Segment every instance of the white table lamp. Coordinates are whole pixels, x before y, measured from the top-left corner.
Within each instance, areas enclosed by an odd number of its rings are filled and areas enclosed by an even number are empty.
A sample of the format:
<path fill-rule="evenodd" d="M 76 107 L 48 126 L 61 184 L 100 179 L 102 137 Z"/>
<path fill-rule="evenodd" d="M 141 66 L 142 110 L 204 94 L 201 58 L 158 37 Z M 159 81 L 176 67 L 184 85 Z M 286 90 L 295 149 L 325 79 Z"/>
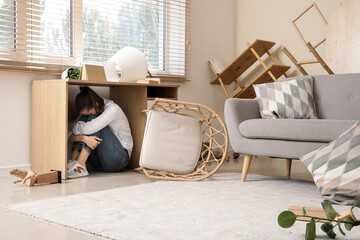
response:
<path fill-rule="evenodd" d="M 143 80 L 146 78 L 148 71 L 148 63 L 146 58 L 144 54 L 137 49 L 132 47 L 125 47 L 119 51 L 107 61 L 104 65 L 105 72 L 107 81 L 114 82 L 135 82 L 138 80 Z M 117 66 L 121 73 L 121 77 L 119 77 L 117 70 L 116 72 Z"/>

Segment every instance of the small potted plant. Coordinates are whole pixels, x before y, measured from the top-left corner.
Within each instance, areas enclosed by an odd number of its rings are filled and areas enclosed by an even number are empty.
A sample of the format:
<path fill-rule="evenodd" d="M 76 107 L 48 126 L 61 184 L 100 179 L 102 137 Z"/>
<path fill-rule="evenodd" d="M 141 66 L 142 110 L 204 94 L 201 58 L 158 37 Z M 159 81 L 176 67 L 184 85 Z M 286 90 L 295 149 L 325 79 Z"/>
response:
<path fill-rule="evenodd" d="M 70 68 L 66 69 L 62 74 L 61 77 L 63 79 L 74 79 L 78 80 L 80 77 L 80 69 L 76 68 Z"/>

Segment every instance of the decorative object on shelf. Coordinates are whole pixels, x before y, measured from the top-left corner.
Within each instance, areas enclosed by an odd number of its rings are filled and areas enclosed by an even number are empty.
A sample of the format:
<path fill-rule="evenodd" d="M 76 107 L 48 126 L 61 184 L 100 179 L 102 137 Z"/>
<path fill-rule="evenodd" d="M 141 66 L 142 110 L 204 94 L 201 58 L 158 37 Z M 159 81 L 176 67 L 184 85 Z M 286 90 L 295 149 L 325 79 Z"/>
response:
<path fill-rule="evenodd" d="M 215 75 L 220 75 L 221 73 L 225 68 L 221 62 L 220 60 L 216 59 L 212 59 L 208 61 L 208 63 Z"/>
<path fill-rule="evenodd" d="M 251 44 L 247 43 L 248 47 L 245 51 L 240 54 L 231 64 L 221 71 L 222 67 L 219 63 L 219 61 L 209 61 L 209 65 L 216 75 L 214 79 L 209 84 L 220 84 L 227 98 L 255 98 L 255 93 L 252 85 L 276 81 L 279 77 L 283 75 L 288 78 L 286 71 L 291 67 L 280 65 L 269 51 L 276 43 L 258 39 Z M 237 79 L 241 75 L 253 65 L 256 61 L 259 61 L 265 70 L 258 77 L 245 87 L 241 87 Z M 261 58 L 266 52 L 274 64 L 269 67 L 264 62 Z M 236 90 L 229 94 L 225 86 L 230 84 L 234 82 L 236 86 Z M 217 72 L 222 71 L 219 73 Z"/>
<path fill-rule="evenodd" d="M 214 174 L 221 166 L 227 158 L 228 144 L 228 133 L 223 121 L 217 113 L 206 106 L 194 103 L 185 102 L 156 98 L 150 108 L 146 111 L 149 118 L 150 116 L 150 111 L 155 112 L 159 112 L 179 115 L 182 117 L 190 117 L 195 120 L 200 124 L 199 129 L 200 139 L 201 141 L 199 145 L 195 140 L 194 145 L 198 144 L 198 150 L 194 156 L 196 160 L 194 168 L 192 170 L 188 167 L 186 172 L 180 173 L 176 173 L 169 171 L 165 171 L 157 169 L 151 169 L 144 167 L 137 168 L 136 171 L 143 171 L 146 176 L 151 179 L 183 181 L 199 181 L 207 178 Z M 181 144 L 176 144 L 183 139 L 177 139 L 176 141 L 164 143 L 162 144 L 170 144 L 174 149 L 178 148 L 180 152 L 183 149 Z M 201 155 L 201 159 L 197 160 L 199 155 Z M 147 153 L 142 152 L 141 154 L 142 156 Z M 146 135 L 143 140 L 146 141 Z M 166 159 L 167 156 L 161 156 Z M 201 148 L 203 148 L 202 154 L 201 153 Z M 204 151 L 205 147 L 208 151 Z M 161 154 L 160 150 L 157 154 Z M 161 147 L 166 148 L 166 146 Z"/>
<path fill-rule="evenodd" d="M 302 74 L 305 75 L 309 75 L 306 71 L 302 66 L 302 65 L 309 64 L 320 63 L 321 66 L 325 69 L 328 74 L 334 74 L 334 73 L 322 58 L 316 50 L 316 48 L 326 41 L 326 37 L 319 42 L 314 45 L 312 45 L 309 41 L 305 40 L 304 36 L 303 35 L 300 31 L 296 24 L 296 20 L 297 21 L 307 12 L 313 7 L 317 10 L 316 11 L 320 16 L 325 25 L 325 27 L 327 26 L 327 22 L 325 18 L 318 7 L 315 2 L 314 2 L 297 17 L 292 21 L 292 24 L 298 34 L 303 41 L 306 46 L 309 50 L 314 56 L 316 60 L 298 61 L 295 58 L 286 47 L 283 47 L 282 50 L 288 57 Z"/>
<path fill-rule="evenodd" d="M 81 70 L 80 79 L 83 80 L 88 80 L 94 82 L 106 82 L 106 78 L 103 66 L 86 64 L 83 64 Z"/>
<path fill-rule="evenodd" d="M 37 174 L 29 170 L 30 171 L 23 170 L 16 168 L 9 171 L 9 174 L 21 178 L 18 180 L 14 181 L 14 184 L 18 183 L 22 183 L 28 185 L 26 186 L 32 187 L 36 184 L 46 184 L 57 183 L 61 183 L 61 172 L 59 171 L 52 171 L 47 173 Z"/>
<path fill-rule="evenodd" d="M 341 1 L 336 9 L 332 14 L 329 20 L 326 33 L 326 39 L 325 52 L 326 60 L 331 68 L 338 74 L 341 73 L 356 73 L 360 72 L 360 66 L 359 62 L 360 56 L 360 44 L 359 46 L 360 32 L 357 30 L 360 29 L 360 1 L 356 0 L 344 0 L 346 1 Z"/>
<path fill-rule="evenodd" d="M 104 66 L 105 70 L 106 76 L 107 81 L 116 82 L 135 82 L 139 80 L 145 80 L 148 72 L 148 63 L 146 58 L 144 54 L 137 49 L 132 47 L 125 47 L 119 51 L 106 62 Z M 119 69 L 121 77 L 117 71 Z"/>
<path fill-rule="evenodd" d="M 288 210 L 280 213 L 277 220 L 279 225 L 283 228 L 289 228 L 293 226 L 296 221 L 306 221 L 310 222 L 306 224 L 305 240 L 315 240 L 316 236 L 316 223 L 322 223 L 321 230 L 327 234 L 327 236 L 333 239 L 337 236 L 334 230 L 337 226 L 340 233 L 345 236 L 346 234 L 343 229 L 341 225 L 342 223 L 347 231 L 351 231 L 353 227 L 360 226 L 360 200 L 356 201 L 351 208 L 345 211 L 341 214 L 337 213 L 333 207 L 330 201 L 324 200 L 321 204 L 322 208 L 305 207 L 295 206 L 290 206 Z M 335 221 L 335 225 L 331 224 Z"/>
<path fill-rule="evenodd" d="M 73 79 L 78 80 L 80 77 L 80 69 L 76 68 L 69 68 L 65 70 L 61 75 L 61 79 Z"/>

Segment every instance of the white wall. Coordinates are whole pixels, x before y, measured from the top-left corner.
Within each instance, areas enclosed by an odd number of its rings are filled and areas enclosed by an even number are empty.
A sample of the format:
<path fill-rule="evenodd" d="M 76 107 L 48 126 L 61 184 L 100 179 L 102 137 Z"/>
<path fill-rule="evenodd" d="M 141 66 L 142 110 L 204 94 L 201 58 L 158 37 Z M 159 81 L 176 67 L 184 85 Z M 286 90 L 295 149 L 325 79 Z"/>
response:
<path fill-rule="evenodd" d="M 208 60 L 214 58 L 219 59 L 225 66 L 232 62 L 236 55 L 235 52 L 235 1 L 231 0 L 221 1 L 223 0 L 192 0 L 191 4 L 192 8 L 191 17 L 191 44 L 192 48 L 191 55 L 191 67 L 190 76 L 191 82 L 186 83 L 181 86 L 179 94 L 180 99 L 186 101 L 191 101 L 204 104 L 214 109 L 222 116 L 223 114 L 223 107 L 225 99 L 225 95 L 220 85 L 210 85 L 209 82 L 213 79 L 214 75 L 207 63 Z"/>
<path fill-rule="evenodd" d="M 189 101 L 201 103 L 213 108 L 222 115 L 225 98 L 220 86 L 218 85 L 210 85 L 209 82 L 212 79 L 213 75 L 206 62 L 211 58 L 216 58 L 221 60 L 225 64 L 230 63 L 235 56 L 235 0 L 229 0 L 225 1 L 217 0 L 192 0 L 191 20 L 192 28 L 191 43 L 192 47 L 191 56 L 191 63 L 190 82 L 180 84 L 179 93 L 179 99 L 185 101 Z M 32 80 L 57 78 L 53 75 L 20 73 L 12 72 L 0 72 L 0 107 L 1 111 L 0 124 L 0 175 L 5 174 L 8 169 L 16 165 L 26 165 L 30 163 L 30 99 L 31 92 L 30 85 Z M 70 94 L 74 95 L 77 89 L 71 89 Z M 102 91 L 102 96 L 106 97 L 107 91 Z"/>
<path fill-rule="evenodd" d="M 251 43 L 257 39 L 262 39 L 277 42 L 271 51 L 281 64 L 292 66 L 289 72 L 292 76 L 301 74 L 281 50 L 282 45 L 286 47 L 298 61 L 308 60 L 312 59 L 315 60 L 314 56 L 310 53 L 292 25 L 292 21 L 312 3 L 315 2 L 326 19 L 329 20 L 332 13 L 342 0 L 270 0 L 236 0 L 236 51 L 239 55 L 246 47 L 247 42 Z M 305 39 L 314 45 L 326 36 L 326 26 L 313 8 L 301 18 L 296 23 L 304 35 Z M 312 65 L 304 65 L 305 70 L 310 74 L 325 74 L 323 68 L 318 64 Z M 323 43 L 317 50 L 324 60 L 325 58 L 325 46 Z M 240 79 L 244 84 L 253 79 L 254 74 L 250 73 L 248 78 L 242 76 Z M 257 74 L 264 69 L 260 66 L 254 70 Z"/>
<path fill-rule="evenodd" d="M 4 174 L 1 170 L 10 166 L 26 165 L 30 163 L 30 111 L 31 79 L 51 79 L 55 77 L 54 75 L 36 74 L 0 71 L 0 76 L 0 129 L 0 174 Z"/>

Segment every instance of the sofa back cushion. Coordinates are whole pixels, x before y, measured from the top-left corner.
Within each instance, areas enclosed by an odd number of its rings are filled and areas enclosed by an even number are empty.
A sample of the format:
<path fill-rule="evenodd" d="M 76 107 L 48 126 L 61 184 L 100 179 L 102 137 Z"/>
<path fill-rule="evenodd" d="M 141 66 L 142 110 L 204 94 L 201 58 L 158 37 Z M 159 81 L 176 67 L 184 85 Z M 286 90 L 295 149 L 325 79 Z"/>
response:
<path fill-rule="evenodd" d="M 345 74 L 327 75 L 323 75 L 313 76 L 314 80 L 314 89 L 313 89 L 318 118 L 323 119 L 355 120 L 360 120 L 360 74 Z"/>

